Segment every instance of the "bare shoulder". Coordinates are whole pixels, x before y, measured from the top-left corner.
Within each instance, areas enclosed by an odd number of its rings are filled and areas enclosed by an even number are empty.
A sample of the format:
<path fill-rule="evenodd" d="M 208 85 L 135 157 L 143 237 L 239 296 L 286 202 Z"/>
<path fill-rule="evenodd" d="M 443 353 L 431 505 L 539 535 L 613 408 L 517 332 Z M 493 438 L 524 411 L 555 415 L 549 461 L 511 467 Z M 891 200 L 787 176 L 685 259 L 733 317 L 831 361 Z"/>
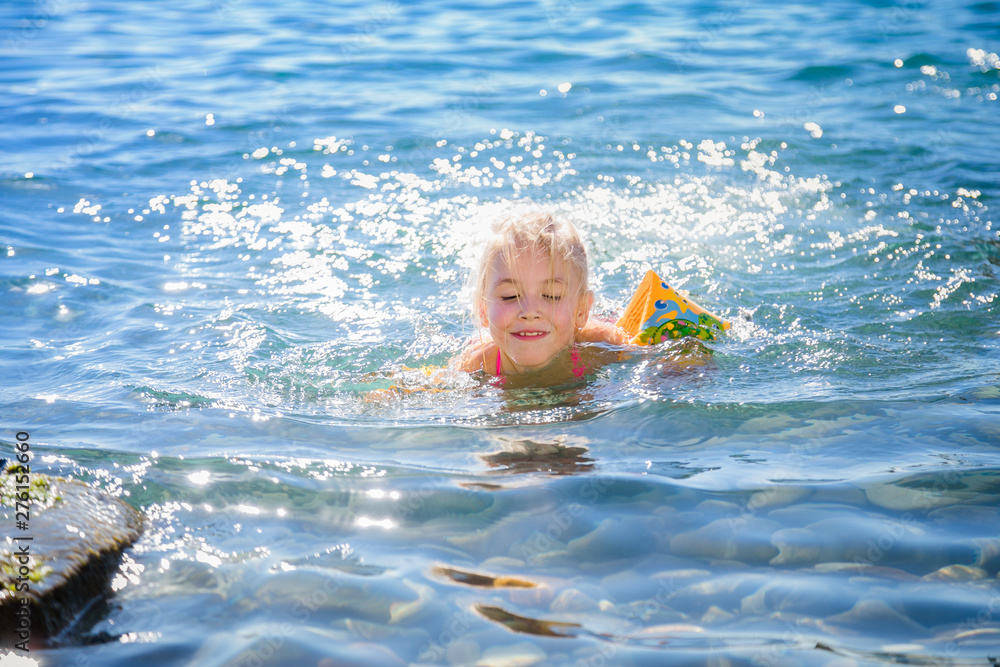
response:
<path fill-rule="evenodd" d="M 462 352 L 449 363 L 450 367 L 467 372 L 484 371 L 489 372 L 487 359 L 496 358 L 497 346 L 487 335 L 486 337 L 473 339 Z"/>
<path fill-rule="evenodd" d="M 628 334 L 623 330 L 611 323 L 598 320 L 591 318 L 587 323 L 580 331 L 577 337 L 578 342 L 590 342 L 607 343 L 619 345 L 627 344 L 629 340 Z"/>

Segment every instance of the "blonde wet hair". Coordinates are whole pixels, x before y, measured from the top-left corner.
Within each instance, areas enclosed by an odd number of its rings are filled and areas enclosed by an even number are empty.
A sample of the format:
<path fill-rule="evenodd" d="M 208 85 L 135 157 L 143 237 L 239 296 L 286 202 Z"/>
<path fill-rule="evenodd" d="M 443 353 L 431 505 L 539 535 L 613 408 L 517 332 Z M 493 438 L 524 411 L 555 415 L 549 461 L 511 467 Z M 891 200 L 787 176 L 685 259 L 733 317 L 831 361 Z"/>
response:
<path fill-rule="evenodd" d="M 480 258 L 471 291 L 473 316 L 479 324 L 485 325 L 484 316 L 494 263 L 499 259 L 510 267 L 516 266 L 519 256 L 532 254 L 536 251 L 544 252 L 551 260 L 562 259 L 568 269 L 574 271 L 579 279 L 579 291 L 575 298 L 584 298 L 589 292 L 587 251 L 575 226 L 570 222 L 543 211 L 532 211 L 508 215 L 497 220 L 492 227 L 492 236 L 484 248 Z M 550 263 L 550 270 L 554 272 L 555 261 Z"/>

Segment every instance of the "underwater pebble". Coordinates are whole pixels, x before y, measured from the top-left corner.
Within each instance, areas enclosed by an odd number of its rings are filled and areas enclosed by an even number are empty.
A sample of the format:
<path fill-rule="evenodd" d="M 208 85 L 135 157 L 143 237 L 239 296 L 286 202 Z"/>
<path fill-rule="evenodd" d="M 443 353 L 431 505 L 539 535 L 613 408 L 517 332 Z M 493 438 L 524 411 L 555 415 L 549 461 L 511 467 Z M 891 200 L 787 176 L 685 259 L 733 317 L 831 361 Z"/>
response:
<path fill-rule="evenodd" d="M 821 559 L 822 547 L 818 542 L 820 537 L 807 528 L 787 528 L 775 532 L 772 536 L 771 542 L 778 550 L 778 554 L 769 561 L 773 565 L 783 565 L 797 563 L 815 563 L 825 559 Z"/>
<path fill-rule="evenodd" d="M 605 561 L 638 556 L 657 549 L 663 536 L 664 528 L 662 520 L 647 516 L 630 516 L 619 519 L 603 519 L 594 530 L 569 542 L 568 547 L 569 554 L 576 559 L 587 561 Z"/>
<path fill-rule="evenodd" d="M 695 510 L 709 516 L 716 515 L 723 517 L 740 514 L 742 510 L 741 506 L 733 502 L 726 501 L 715 499 L 709 499 L 699 503 L 695 506 Z"/>
<path fill-rule="evenodd" d="M 711 576 L 710 571 L 695 569 L 675 569 L 673 570 L 663 570 L 650 575 L 645 587 L 640 595 L 644 597 L 650 597 L 661 600 L 668 600 L 677 592 L 686 586 L 690 585 L 695 581 L 705 579 Z"/>
<path fill-rule="evenodd" d="M 425 608 L 431 600 L 435 600 L 437 596 L 434 590 L 429 586 L 411 581 L 407 579 L 403 579 L 403 583 L 411 590 L 416 593 L 417 597 L 415 600 L 393 602 L 390 606 L 390 618 L 389 623 L 394 624 L 419 612 Z"/>
<path fill-rule="evenodd" d="M 507 556 L 495 556 L 482 561 L 479 565 L 477 569 L 481 571 L 523 571 L 526 564 L 524 560 Z"/>
<path fill-rule="evenodd" d="M 642 575 L 634 569 L 627 569 L 610 574 L 601 579 L 599 588 L 606 593 L 602 597 L 608 596 L 615 600 L 625 601 L 642 597 L 648 597 L 659 588 L 660 583 L 647 576 Z"/>
<path fill-rule="evenodd" d="M 448 543 L 471 554 L 476 554 L 486 558 L 509 553 L 513 544 L 523 543 L 525 534 L 530 526 L 538 524 L 538 518 L 524 513 L 512 513 L 490 524 L 486 527 L 473 530 L 454 530 L 449 536 L 445 538 Z M 525 559 L 522 554 L 511 552 L 510 557 Z"/>
<path fill-rule="evenodd" d="M 407 522 L 422 523 L 427 520 L 445 517 L 460 517 L 472 514 L 478 514 L 492 508 L 495 502 L 495 495 L 490 493 L 460 488 L 442 488 L 430 494 L 421 494 L 410 492 L 406 492 L 399 503 L 400 507 L 405 508 Z"/>
<path fill-rule="evenodd" d="M 739 610 L 741 615 L 763 615 L 769 612 L 766 602 L 766 596 L 768 589 L 768 585 L 765 585 L 751 595 L 744 597 L 741 601 Z"/>
<path fill-rule="evenodd" d="M 561 592 L 552 602 L 550 606 L 550 611 L 555 612 L 583 612 L 599 610 L 599 604 L 592 598 L 578 589 L 574 588 L 569 588 Z"/>
<path fill-rule="evenodd" d="M 651 513 L 654 516 L 668 520 L 672 519 L 678 514 L 678 510 L 672 505 L 657 505 Z"/>
<path fill-rule="evenodd" d="M 703 615 L 700 621 L 703 624 L 708 625 L 720 622 L 729 621 L 735 618 L 734 615 L 714 605 L 712 605 Z"/>
<path fill-rule="evenodd" d="M 317 663 L 317 667 L 365 667 L 369 665 L 379 665 L 379 667 L 405 667 L 406 663 L 392 651 L 386 647 L 377 644 L 365 643 L 354 643 L 344 647 L 344 654 L 339 654 L 335 657 L 327 657 L 322 659 Z"/>
<path fill-rule="evenodd" d="M 941 474 L 918 474 L 863 486 L 867 498 L 873 504 L 895 510 L 926 510 L 957 504 L 979 504 L 984 505 L 994 503 L 1000 498 L 1000 482 L 992 472 L 985 471 L 951 475 Z"/>
<path fill-rule="evenodd" d="M 981 646 L 992 651 L 997 649 L 994 647 L 1000 646 L 1000 627 L 993 626 L 960 631 L 952 634 L 946 638 L 936 638 L 943 639 L 948 642 L 954 642 L 961 643 L 962 648 L 968 649 L 971 647 Z"/>
<path fill-rule="evenodd" d="M 678 511 L 672 515 L 672 522 L 671 526 L 678 529 L 674 532 L 683 532 L 692 527 L 704 524 L 706 516 L 703 512 L 690 510 L 686 511 Z"/>
<path fill-rule="evenodd" d="M 786 414 L 777 413 L 769 416 L 751 418 L 739 426 L 738 432 L 752 434 L 779 434 L 803 426 L 801 421 Z"/>
<path fill-rule="evenodd" d="M 550 604 L 556 595 L 556 589 L 552 586 L 545 582 L 541 582 L 533 588 L 521 588 L 509 589 L 508 595 L 510 600 L 516 604 L 528 606 L 541 606 Z"/>
<path fill-rule="evenodd" d="M 859 667 L 860 663 L 856 660 L 845 656 L 833 656 L 828 662 L 822 663 L 822 667 Z"/>
<path fill-rule="evenodd" d="M 961 582 L 973 581 L 987 578 L 987 573 L 982 568 L 957 564 L 953 564 L 939 569 L 921 578 L 926 581 L 938 581 Z"/>
<path fill-rule="evenodd" d="M 676 535 L 670 542 L 670 549 L 674 554 L 688 557 L 738 561 L 746 563 L 764 563 L 776 556 L 779 550 L 770 543 L 771 535 L 782 526 L 774 521 L 753 517 L 744 521 L 740 520 L 719 519 L 692 532 Z"/>
<path fill-rule="evenodd" d="M 344 621 L 345 627 L 353 637 L 369 641 L 382 642 L 391 638 L 399 639 L 400 635 L 400 629 L 381 624 L 354 618 L 349 618 Z"/>
<path fill-rule="evenodd" d="M 352 601 L 364 600 L 364 594 L 353 585 L 347 585 L 332 577 L 309 571 L 293 570 L 271 575 L 253 591 L 253 597 L 260 606 L 278 606 L 302 602 L 308 609 L 339 608 L 351 605 Z"/>
<path fill-rule="evenodd" d="M 528 667 L 546 659 L 547 655 L 542 649 L 533 644 L 521 643 L 510 646 L 498 647 L 492 647 L 483 652 L 481 658 L 474 664 L 478 667 Z"/>
<path fill-rule="evenodd" d="M 840 485 L 831 485 L 829 486 L 820 486 L 814 489 L 811 498 L 812 503 L 824 505 L 828 504 L 832 506 L 844 505 L 852 508 L 855 512 L 858 507 L 863 507 L 868 505 L 868 500 L 863 489 L 855 487 L 848 487 Z"/>
<path fill-rule="evenodd" d="M 873 485 L 865 489 L 865 495 L 869 502 L 880 507 L 899 511 L 918 510 L 925 510 L 931 508 L 954 504 L 955 500 L 942 494 L 938 494 L 923 490 L 901 487 L 891 483 Z"/>
<path fill-rule="evenodd" d="M 690 568 L 688 569 L 682 569 L 662 571 L 654 573 L 650 578 L 658 580 L 665 580 L 671 582 L 681 581 L 698 578 L 704 578 L 709 577 L 713 574 L 708 570 Z"/>
<path fill-rule="evenodd" d="M 188 560 L 180 560 L 171 562 L 171 567 L 155 582 L 153 590 L 157 596 L 179 595 L 186 595 L 196 592 L 200 594 L 215 594 L 222 598 L 227 598 L 231 596 L 232 592 L 238 590 L 243 583 L 238 576 L 228 576 L 229 568 L 218 568 L 207 563 Z"/>
<path fill-rule="evenodd" d="M 530 565 L 543 569 L 565 567 L 570 568 L 576 566 L 577 564 L 566 549 L 562 548 L 557 550 L 542 552 L 530 558 Z"/>
<path fill-rule="evenodd" d="M 817 572 L 824 573 L 854 573 L 868 577 L 877 577 L 893 579 L 901 581 L 916 581 L 920 578 L 911 573 L 895 568 L 880 566 L 868 565 L 864 563 L 842 562 L 817 563 L 812 569 Z"/>
<path fill-rule="evenodd" d="M 521 521 L 516 534 L 508 535 L 504 532 L 502 538 L 497 539 L 493 553 L 507 555 L 514 558 L 519 558 L 531 564 L 559 562 L 559 560 L 567 557 L 567 542 L 583 528 L 590 529 L 591 523 L 579 521 L 573 522 L 571 518 L 564 518 L 563 522 L 552 520 L 541 522 L 536 518 L 526 518 Z M 538 526 L 537 530 L 531 531 L 530 526 Z"/>
<path fill-rule="evenodd" d="M 845 595 L 829 595 L 830 583 L 826 580 L 818 580 L 814 577 L 792 577 L 778 579 L 764 585 L 754 593 L 743 598 L 740 603 L 740 615 L 766 616 L 775 613 L 791 613 L 804 616 L 820 618 L 847 611 L 852 607 L 853 600 Z"/>
<path fill-rule="evenodd" d="M 702 613 L 710 607 L 715 606 L 725 610 L 736 610 L 740 608 L 742 599 L 750 595 L 771 580 L 770 576 L 754 574 L 742 573 L 722 576 L 690 584 L 673 593 L 669 600 L 673 607 L 692 613 Z"/>
<path fill-rule="evenodd" d="M 803 487 L 784 485 L 775 485 L 752 493 L 746 504 L 747 511 L 758 511 L 787 506 L 809 496 L 812 490 Z"/>
<path fill-rule="evenodd" d="M 957 524 L 964 524 L 977 527 L 996 526 L 1000 525 L 1000 508 L 969 505 L 943 507 L 929 512 L 927 516 L 939 524 L 946 526 L 953 526 Z"/>
<path fill-rule="evenodd" d="M 859 562 L 875 565 L 883 560 L 904 557 L 921 561 L 943 560 L 948 563 L 947 555 L 937 550 L 915 550 L 906 547 L 907 540 L 921 539 L 925 531 L 913 522 L 893 521 L 884 518 L 868 519 L 844 516 L 835 518 L 823 519 L 804 528 L 794 528 L 775 531 L 771 541 L 778 549 L 778 555 L 771 561 L 771 565 L 810 564 L 820 562 Z"/>
<path fill-rule="evenodd" d="M 431 600 L 426 592 L 422 601 L 419 593 L 401 580 L 376 577 L 361 578 L 349 576 L 341 577 L 324 576 L 318 573 L 304 570 L 294 570 L 270 575 L 253 593 L 253 603 L 262 607 L 278 608 L 284 606 L 304 607 L 310 614 L 338 610 L 347 610 L 350 617 L 378 623 L 389 623 L 394 613 L 397 619 L 408 613 L 415 613 L 416 609 L 405 606 L 410 603 L 426 604 Z"/>
<path fill-rule="evenodd" d="M 994 538 L 975 538 L 961 542 L 971 547 L 974 558 L 973 565 L 979 566 L 989 571 L 1000 569 L 1000 538 Z"/>
<path fill-rule="evenodd" d="M 406 524 L 401 525 L 395 532 L 407 535 L 406 539 L 411 539 L 413 535 L 424 541 L 449 542 L 460 541 L 471 536 L 474 539 L 483 535 L 482 524 L 467 517 L 458 517 L 446 516 L 442 517 L 429 519 L 418 525 Z M 391 513 L 390 518 L 397 519 Z"/>
<path fill-rule="evenodd" d="M 631 601 L 625 604 L 615 605 L 613 609 L 606 613 L 624 619 L 633 627 L 638 624 L 645 624 L 649 623 L 660 624 L 682 622 L 689 620 L 689 615 L 678 611 L 668 606 L 666 599 L 658 599 L 653 597 Z M 598 619 L 597 623 L 601 623 L 603 619 Z"/>
<path fill-rule="evenodd" d="M 836 625 L 856 627 L 866 632 L 873 628 L 878 628 L 879 633 L 883 635 L 897 633 L 911 636 L 915 634 L 921 636 L 927 633 L 925 628 L 891 607 L 884 600 L 870 599 L 864 599 L 857 602 L 849 611 L 831 616 L 826 619 L 828 623 Z"/>
<path fill-rule="evenodd" d="M 821 503 L 811 502 L 773 509 L 767 513 L 767 518 L 777 521 L 787 527 L 802 527 L 827 519 L 834 519 L 847 517 L 854 518 L 861 516 L 865 518 L 880 518 L 880 515 L 869 512 L 862 512 L 857 506 L 841 503 Z M 864 502 L 863 493 L 860 499 Z"/>
<path fill-rule="evenodd" d="M 891 599 L 894 607 L 908 618 L 926 628 L 932 628 L 939 632 L 945 632 L 950 628 L 962 630 L 972 627 L 982 627 L 992 619 L 995 627 L 998 620 L 995 613 L 990 614 L 991 618 L 986 618 L 985 613 L 990 612 L 991 602 L 995 611 L 998 599 L 996 588 L 990 580 L 964 582 L 946 581 L 922 581 L 905 588 L 905 595 L 898 595 L 890 589 L 886 591 L 885 599 Z M 908 637 L 911 641 L 917 637 Z"/>
<path fill-rule="evenodd" d="M 445 656 L 449 664 L 454 665 L 465 665 L 474 664 L 478 661 L 482 654 L 481 648 L 477 642 L 469 638 L 459 638 L 451 643 L 446 650 Z"/>
<path fill-rule="evenodd" d="M 972 392 L 972 396 L 981 400 L 989 400 L 1000 399 L 1000 386 L 987 385 L 989 386 L 976 387 Z"/>

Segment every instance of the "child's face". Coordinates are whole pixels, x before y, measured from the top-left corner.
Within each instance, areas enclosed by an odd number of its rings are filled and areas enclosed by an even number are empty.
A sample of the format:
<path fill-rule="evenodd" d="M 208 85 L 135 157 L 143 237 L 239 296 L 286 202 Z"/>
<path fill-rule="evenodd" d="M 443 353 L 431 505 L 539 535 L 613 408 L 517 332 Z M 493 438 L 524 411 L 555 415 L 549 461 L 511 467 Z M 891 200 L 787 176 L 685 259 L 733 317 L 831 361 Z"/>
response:
<path fill-rule="evenodd" d="M 582 293 L 581 278 L 565 261 L 559 258 L 553 260 L 544 249 L 519 249 L 514 267 L 508 266 L 501 256 L 494 260 L 482 312 L 493 340 L 519 371 L 544 367 L 558 354 L 573 343 L 578 329 L 587 322 L 592 296 Z"/>

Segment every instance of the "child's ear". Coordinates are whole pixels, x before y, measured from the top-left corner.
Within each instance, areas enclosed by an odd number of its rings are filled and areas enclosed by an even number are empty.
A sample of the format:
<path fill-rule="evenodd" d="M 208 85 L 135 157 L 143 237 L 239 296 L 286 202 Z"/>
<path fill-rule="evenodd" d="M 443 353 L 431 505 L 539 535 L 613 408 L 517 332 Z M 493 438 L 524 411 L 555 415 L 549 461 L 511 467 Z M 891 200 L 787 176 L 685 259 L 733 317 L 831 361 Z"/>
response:
<path fill-rule="evenodd" d="M 578 329 L 583 327 L 587 323 L 594 300 L 594 295 L 592 291 L 588 290 L 580 299 L 578 304 L 575 321 L 575 325 Z"/>

